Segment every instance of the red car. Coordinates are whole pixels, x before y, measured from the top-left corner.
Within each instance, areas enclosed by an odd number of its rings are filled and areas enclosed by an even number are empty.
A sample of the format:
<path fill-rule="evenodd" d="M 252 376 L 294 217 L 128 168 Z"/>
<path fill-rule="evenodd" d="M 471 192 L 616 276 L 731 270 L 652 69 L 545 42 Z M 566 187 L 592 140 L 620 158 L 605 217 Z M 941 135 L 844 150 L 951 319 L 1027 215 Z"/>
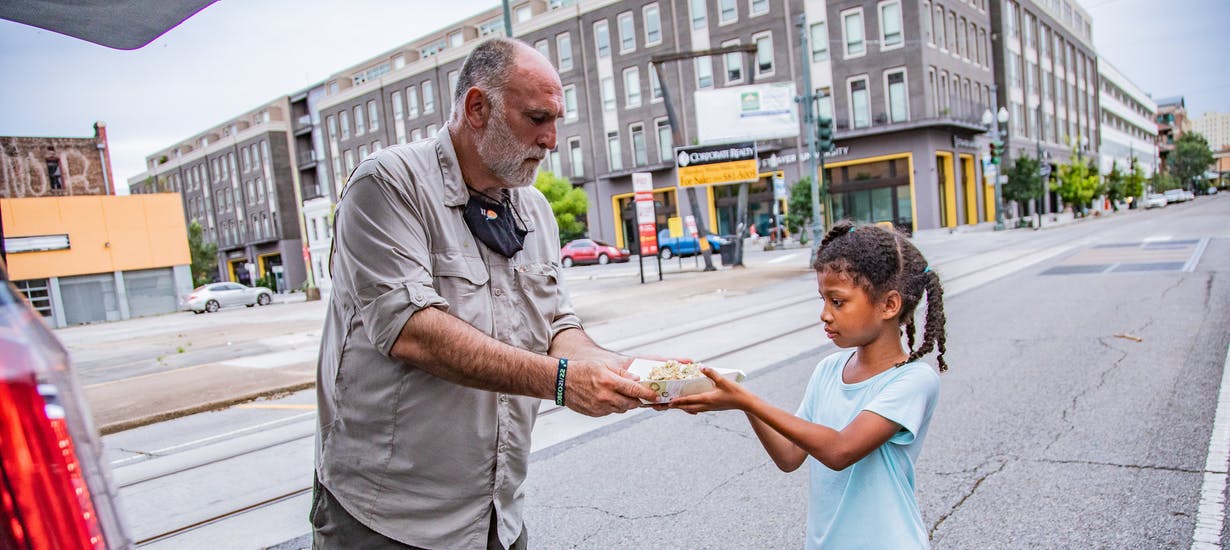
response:
<path fill-rule="evenodd" d="M 621 249 L 602 242 L 589 239 L 579 239 L 568 242 L 561 249 L 561 262 L 564 267 L 569 267 L 575 264 L 597 264 L 604 265 L 610 262 L 627 262 L 630 258 L 630 252 L 625 249 Z"/>

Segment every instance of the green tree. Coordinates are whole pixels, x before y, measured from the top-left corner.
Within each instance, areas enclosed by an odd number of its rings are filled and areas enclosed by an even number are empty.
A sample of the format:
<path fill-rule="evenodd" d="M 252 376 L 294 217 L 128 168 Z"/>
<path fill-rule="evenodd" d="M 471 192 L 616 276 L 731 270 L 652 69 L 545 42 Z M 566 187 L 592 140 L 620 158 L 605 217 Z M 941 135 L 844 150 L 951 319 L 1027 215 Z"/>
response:
<path fill-rule="evenodd" d="M 573 187 L 567 179 L 561 178 L 548 171 L 540 171 L 533 185 L 545 195 L 551 207 L 559 227 L 561 244 L 585 236 L 586 226 L 577 219 L 588 211 L 588 199 L 586 194 L 583 190 Z"/>
<path fill-rule="evenodd" d="M 1131 170 L 1125 177 L 1125 182 L 1123 192 L 1125 196 L 1132 197 L 1142 197 L 1144 194 L 1144 184 L 1146 180 L 1143 170 L 1133 156 L 1131 163 Z"/>
<path fill-rule="evenodd" d="M 1100 187 L 1100 177 L 1097 170 L 1091 165 L 1093 158 L 1087 161 L 1077 155 L 1077 150 L 1074 145 L 1068 162 L 1059 166 L 1058 171 L 1056 191 L 1062 200 L 1073 207 L 1074 214 L 1082 216 Z"/>
<path fill-rule="evenodd" d="M 1153 193 L 1162 193 L 1168 190 L 1179 188 L 1178 179 L 1171 175 L 1156 171 L 1152 176 L 1149 181 Z"/>
<path fill-rule="evenodd" d="M 1040 174 L 1040 163 L 1036 158 L 1020 154 L 1013 161 L 1013 165 L 1005 171 L 1008 179 L 1001 189 L 1003 201 L 1015 201 L 1020 205 L 1022 213 L 1028 201 L 1041 199 L 1044 192 L 1045 181 Z M 1040 224 L 1040 208 L 1038 208 Z"/>
<path fill-rule="evenodd" d="M 812 219 L 811 196 L 811 179 L 806 177 L 796 182 L 791 186 L 788 199 L 788 213 L 784 219 L 788 231 L 792 234 L 799 235 L 802 243 L 811 235 L 806 235 L 803 229 Z"/>
<path fill-rule="evenodd" d="M 1205 138 L 1200 134 L 1193 132 L 1189 132 L 1182 135 L 1175 143 L 1175 148 L 1170 157 L 1170 169 L 1172 174 L 1178 178 L 1179 184 L 1182 188 L 1192 189 L 1201 187 L 1195 185 L 1213 162 L 1213 155 Z"/>
<path fill-rule="evenodd" d="M 1127 175 L 1120 171 L 1116 161 L 1113 161 L 1111 170 L 1106 176 L 1103 181 L 1100 191 L 1111 201 L 1112 209 L 1117 212 L 1118 210 L 1117 201 L 1127 196 L 1132 196 L 1125 192 L 1128 183 L 1127 179 Z"/>
<path fill-rule="evenodd" d="M 202 226 L 194 220 L 188 227 L 188 237 L 191 261 L 190 271 L 192 275 L 194 288 L 215 281 L 217 271 L 217 244 L 204 242 Z"/>

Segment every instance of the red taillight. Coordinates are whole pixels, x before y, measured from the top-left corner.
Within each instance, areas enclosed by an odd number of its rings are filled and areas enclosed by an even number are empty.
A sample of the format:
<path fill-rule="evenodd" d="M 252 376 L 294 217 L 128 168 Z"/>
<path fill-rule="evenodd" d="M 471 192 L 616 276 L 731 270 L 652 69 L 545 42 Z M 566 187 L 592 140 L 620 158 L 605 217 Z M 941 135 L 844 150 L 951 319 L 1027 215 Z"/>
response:
<path fill-rule="evenodd" d="M 39 383 L 28 365 L 14 365 L 7 362 L 27 358 L 20 350 L 0 350 L 7 363 L 0 366 L 0 499 L 4 525 L 0 530 L 0 547 L 42 549 L 105 549 L 106 544 L 71 436 L 68 431 L 62 407 L 57 403 L 58 393 L 53 385 Z"/>

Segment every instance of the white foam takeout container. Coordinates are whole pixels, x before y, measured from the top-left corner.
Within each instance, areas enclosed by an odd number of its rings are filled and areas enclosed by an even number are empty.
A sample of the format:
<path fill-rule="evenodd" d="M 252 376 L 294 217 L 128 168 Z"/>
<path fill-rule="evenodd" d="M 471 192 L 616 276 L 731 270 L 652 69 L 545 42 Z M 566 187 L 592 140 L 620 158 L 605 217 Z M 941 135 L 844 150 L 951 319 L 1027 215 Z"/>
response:
<path fill-rule="evenodd" d="M 636 358 L 628 368 L 628 371 L 640 377 L 640 384 L 658 393 L 658 403 L 665 403 L 676 397 L 684 396 L 707 392 L 714 389 L 715 385 L 710 379 L 702 374 L 698 377 L 680 380 L 654 381 L 649 379 L 650 374 L 655 367 L 666 364 L 662 361 L 640 358 Z M 742 370 L 716 368 L 710 367 L 721 375 L 736 382 L 742 382 L 746 376 Z"/>

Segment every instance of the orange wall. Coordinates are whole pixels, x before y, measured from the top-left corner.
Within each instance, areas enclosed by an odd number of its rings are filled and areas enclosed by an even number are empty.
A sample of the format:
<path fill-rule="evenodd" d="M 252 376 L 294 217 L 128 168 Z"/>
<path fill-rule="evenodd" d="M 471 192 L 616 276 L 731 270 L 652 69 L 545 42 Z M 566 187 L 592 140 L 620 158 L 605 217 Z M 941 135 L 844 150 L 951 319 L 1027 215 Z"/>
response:
<path fill-rule="evenodd" d="M 6 238 L 26 236 L 69 234 L 70 248 L 66 250 L 18 253 L 8 252 L 8 269 L 11 280 L 19 280 L 165 267 L 191 264 L 187 235 L 180 195 L 175 193 L 124 196 L 86 196 L 10 199 L 0 200 L 0 213 L 3 217 L 3 231 Z"/>

